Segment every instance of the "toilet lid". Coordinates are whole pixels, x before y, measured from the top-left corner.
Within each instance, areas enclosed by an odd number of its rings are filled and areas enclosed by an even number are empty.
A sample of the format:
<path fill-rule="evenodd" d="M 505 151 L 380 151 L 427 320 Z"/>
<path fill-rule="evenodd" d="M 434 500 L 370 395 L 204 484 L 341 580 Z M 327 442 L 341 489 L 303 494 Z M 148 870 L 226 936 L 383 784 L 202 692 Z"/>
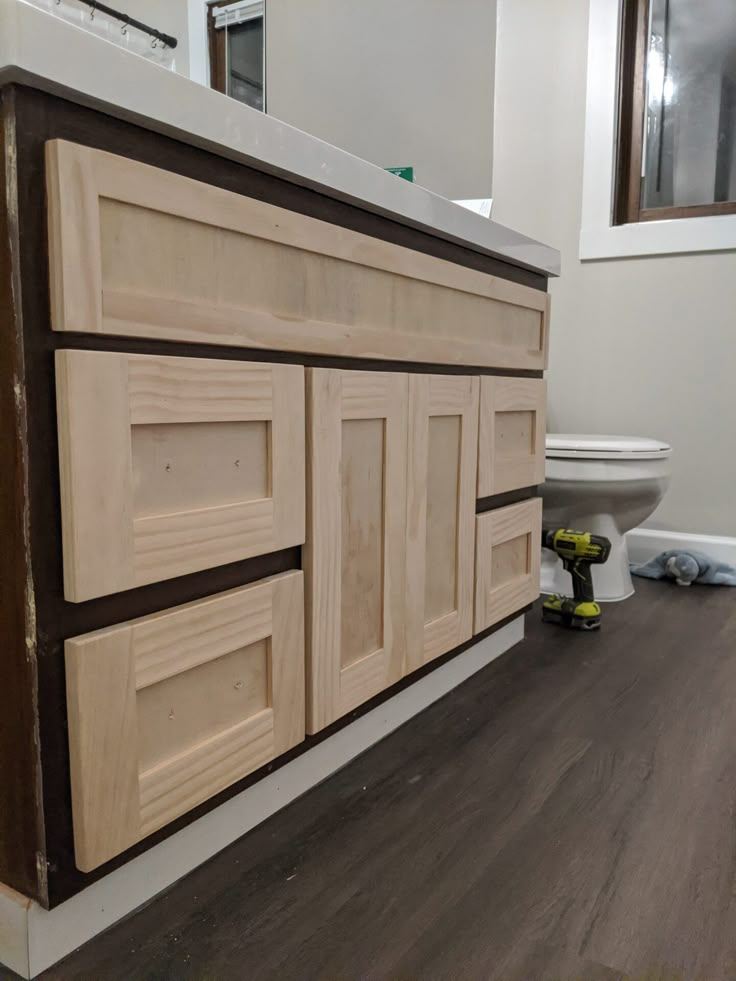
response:
<path fill-rule="evenodd" d="M 672 451 L 669 444 L 650 438 L 612 435 L 560 434 L 546 434 L 546 457 L 552 458 L 621 459 L 651 459 L 669 457 Z"/>

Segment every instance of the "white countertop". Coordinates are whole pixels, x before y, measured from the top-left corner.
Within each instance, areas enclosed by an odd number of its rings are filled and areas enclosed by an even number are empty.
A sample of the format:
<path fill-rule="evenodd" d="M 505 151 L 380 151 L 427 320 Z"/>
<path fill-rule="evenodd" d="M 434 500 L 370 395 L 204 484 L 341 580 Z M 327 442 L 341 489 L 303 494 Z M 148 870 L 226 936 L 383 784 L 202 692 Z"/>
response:
<path fill-rule="evenodd" d="M 383 171 L 378 167 L 176 73 L 169 71 L 21 0 L 0 0 L 0 82 L 20 81 L 126 119 L 308 187 L 485 254 L 552 276 L 559 275 L 560 257 L 558 251 L 474 213 L 438 195 Z"/>

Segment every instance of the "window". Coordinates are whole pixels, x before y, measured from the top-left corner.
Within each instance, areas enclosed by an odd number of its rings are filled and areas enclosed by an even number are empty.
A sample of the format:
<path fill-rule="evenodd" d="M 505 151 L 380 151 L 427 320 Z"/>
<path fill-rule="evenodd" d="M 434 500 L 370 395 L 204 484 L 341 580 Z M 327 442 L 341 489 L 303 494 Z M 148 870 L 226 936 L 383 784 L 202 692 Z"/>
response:
<path fill-rule="evenodd" d="M 715 215 L 736 214 L 736 3 L 714 0 L 623 0 L 619 77 L 619 104 L 614 224 Z"/>
<path fill-rule="evenodd" d="M 208 20 L 210 59 L 211 87 L 259 110 L 265 110 L 264 68 L 264 0 L 214 0 L 209 4 Z"/>

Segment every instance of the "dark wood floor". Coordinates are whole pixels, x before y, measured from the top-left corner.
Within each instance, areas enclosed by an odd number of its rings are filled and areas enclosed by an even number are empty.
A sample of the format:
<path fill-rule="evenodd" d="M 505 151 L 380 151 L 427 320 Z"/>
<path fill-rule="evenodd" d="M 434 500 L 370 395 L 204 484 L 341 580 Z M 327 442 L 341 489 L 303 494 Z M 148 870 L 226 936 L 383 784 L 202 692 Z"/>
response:
<path fill-rule="evenodd" d="M 696 978 L 708 981 L 736 978 L 736 589 L 683 587 L 639 581 L 635 599 L 607 608 L 602 632 L 579 636 L 539 622 L 538 610 L 529 616 L 525 644 L 488 668 L 319 787 L 252 832 L 146 908 L 44 974 L 44 979 L 209 979 L 503 979 L 509 981 Z"/>

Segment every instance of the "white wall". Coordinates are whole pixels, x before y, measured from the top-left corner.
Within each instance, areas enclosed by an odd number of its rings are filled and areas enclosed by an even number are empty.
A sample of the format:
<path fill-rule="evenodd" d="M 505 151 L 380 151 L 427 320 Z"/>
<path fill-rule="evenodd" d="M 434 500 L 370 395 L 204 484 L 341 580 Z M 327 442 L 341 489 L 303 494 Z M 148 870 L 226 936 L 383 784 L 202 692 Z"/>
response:
<path fill-rule="evenodd" d="M 414 166 L 416 182 L 450 198 L 489 198 L 492 178 L 495 56 L 496 44 L 496 0 L 466 0 L 452 5 L 446 0 L 280 0 L 266 0 L 266 95 L 269 114 L 381 166 Z M 189 10 L 189 75 L 207 84 L 207 43 L 205 22 L 200 15 L 205 0 L 160 0 L 165 22 L 179 22 L 170 13 L 173 4 Z M 144 4 L 147 0 L 124 0 Z"/>
<path fill-rule="evenodd" d="M 494 171 L 494 218 L 562 249 L 563 277 L 553 285 L 550 372 L 550 429 L 654 436 L 671 442 L 675 450 L 673 480 L 668 494 L 648 525 L 665 529 L 736 536 L 736 257 L 731 253 L 679 255 L 579 263 L 578 256 L 581 202 L 587 44 L 587 0 L 499 0 Z"/>
<path fill-rule="evenodd" d="M 381 166 L 415 166 L 415 181 L 450 198 L 477 198 L 490 196 L 493 146 L 493 102 L 496 0 L 462 0 L 462 4 L 436 0 L 267 0 L 267 107 L 270 114 Z"/>
<path fill-rule="evenodd" d="M 190 70 L 189 57 L 189 29 L 187 0 L 126 0 L 110 0 L 110 6 L 137 19 L 162 32 L 176 37 L 178 42 L 173 54 L 176 71 L 187 76 Z"/>

